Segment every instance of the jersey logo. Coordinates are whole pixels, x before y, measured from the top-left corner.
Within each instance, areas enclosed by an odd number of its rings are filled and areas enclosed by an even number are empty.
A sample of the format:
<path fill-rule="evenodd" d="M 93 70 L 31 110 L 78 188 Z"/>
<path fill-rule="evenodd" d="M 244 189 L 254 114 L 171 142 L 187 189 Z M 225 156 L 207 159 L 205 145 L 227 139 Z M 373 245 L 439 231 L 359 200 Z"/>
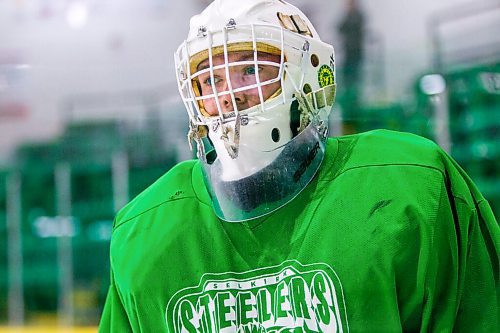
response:
<path fill-rule="evenodd" d="M 186 288 L 177 292 L 170 300 L 166 309 L 166 320 L 168 328 L 174 332 L 238 332 L 348 332 L 347 318 L 342 288 L 338 277 L 331 267 L 325 264 L 303 265 L 296 261 L 286 261 L 280 265 L 239 273 L 204 274 L 198 286 Z"/>

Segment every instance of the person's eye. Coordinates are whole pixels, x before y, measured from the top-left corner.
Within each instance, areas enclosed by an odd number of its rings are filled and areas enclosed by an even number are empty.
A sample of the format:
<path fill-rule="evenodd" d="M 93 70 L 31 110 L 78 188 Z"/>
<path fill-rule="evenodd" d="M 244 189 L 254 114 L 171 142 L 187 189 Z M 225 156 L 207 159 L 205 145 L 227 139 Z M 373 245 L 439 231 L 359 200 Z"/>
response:
<path fill-rule="evenodd" d="M 244 72 L 245 75 L 255 75 L 256 71 L 255 70 L 255 66 L 252 65 L 252 66 L 245 67 Z M 258 68 L 259 72 L 261 69 L 259 66 Z"/>
<path fill-rule="evenodd" d="M 220 78 L 216 77 L 215 76 L 213 82 L 211 77 L 209 77 L 207 78 L 202 82 L 206 85 L 209 86 L 213 86 L 214 82 L 216 84 L 220 82 L 221 80 Z"/>
<path fill-rule="evenodd" d="M 209 76 L 207 79 L 203 80 L 204 85 L 208 86 L 212 86 L 212 80 Z"/>

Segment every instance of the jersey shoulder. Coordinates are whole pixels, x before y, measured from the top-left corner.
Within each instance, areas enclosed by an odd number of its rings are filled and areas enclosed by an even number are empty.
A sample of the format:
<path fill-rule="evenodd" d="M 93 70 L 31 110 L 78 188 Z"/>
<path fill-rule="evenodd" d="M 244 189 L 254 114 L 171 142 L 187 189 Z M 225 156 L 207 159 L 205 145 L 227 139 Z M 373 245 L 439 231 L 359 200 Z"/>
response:
<path fill-rule="evenodd" d="M 199 200 L 197 194 L 193 187 L 200 185 L 192 183 L 201 177 L 193 177 L 193 173 L 200 172 L 202 170 L 197 170 L 199 166 L 199 162 L 195 160 L 187 160 L 179 163 L 172 168 L 122 208 L 117 214 L 115 219 L 114 228 L 146 212 L 171 201 L 179 200 L 189 198 Z"/>
<path fill-rule="evenodd" d="M 485 200 L 471 179 L 459 165 L 432 140 L 410 133 L 387 130 L 374 130 L 362 133 L 335 138 L 329 145 L 335 147 L 329 154 L 327 146 L 327 154 L 330 155 L 323 171 L 323 179 L 332 179 L 348 171 L 351 172 L 357 169 L 375 168 L 381 172 L 381 177 L 390 170 L 397 170 L 402 171 L 408 168 L 419 168 L 423 171 L 431 169 L 439 173 L 441 177 L 448 185 L 452 195 L 461 198 L 472 206 L 476 203 Z"/>
<path fill-rule="evenodd" d="M 445 167 L 442 160 L 448 158 L 444 152 L 437 144 L 430 140 L 414 134 L 387 130 L 374 130 L 367 132 L 338 138 L 338 155 L 337 161 L 343 161 L 342 169 L 344 170 L 356 167 L 363 167 L 385 165 L 411 165 L 435 168 L 444 172 Z"/>

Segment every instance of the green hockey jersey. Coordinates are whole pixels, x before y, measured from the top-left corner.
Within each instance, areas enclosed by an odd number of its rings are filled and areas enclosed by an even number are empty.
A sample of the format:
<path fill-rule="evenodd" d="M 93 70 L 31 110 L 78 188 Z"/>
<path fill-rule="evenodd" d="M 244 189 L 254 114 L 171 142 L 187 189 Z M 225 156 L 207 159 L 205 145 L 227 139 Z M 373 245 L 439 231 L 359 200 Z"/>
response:
<path fill-rule="evenodd" d="M 459 166 L 432 142 L 414 135 L 381 130 L 355 135 L 329 139 L 323 164 L 315 178 L 294 200 L 271 214 L 251 221 L 234 223 L 219 220 L 213 212 L 199 161 L 186 161 L 173 168 L 120 211 L 115 220 L 111 244 L 111 283 L 98 332 L 395 332 L 408 331 L 431 332 L 495 332 L 499 326 L 499 226 L 487 202 Z"/>

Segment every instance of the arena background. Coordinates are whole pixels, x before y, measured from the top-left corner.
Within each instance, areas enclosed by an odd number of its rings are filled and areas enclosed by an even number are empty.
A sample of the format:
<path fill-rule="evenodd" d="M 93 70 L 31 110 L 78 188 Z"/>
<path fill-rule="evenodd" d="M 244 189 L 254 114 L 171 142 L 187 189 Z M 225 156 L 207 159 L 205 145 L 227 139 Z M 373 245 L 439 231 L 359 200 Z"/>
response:
<path fill-rule="evenodd" d="M 109 244 L 113 217 L 116 211 L 179 161 L 191 158 L 186 139 L 187 119 L 177 92 L 171 55 L 187 33 L 189 17 L 202 9 L 209 2 L 201 0 L 99 0 L 74 1 L 38 0 L 5 0 L 0 3 L 0 327 L 0 332 L 95 332 L 109 281 Z M 342 85 L 346 78 L 341 68 L 338 73 L 338 95 L 331 119 L 331 136 L 382 128 L 413 132 L 436 141 L 464 167 L 490 202 L 497 218 L 500 212 L 500 1 L 488 0 L 397 1 L 393 0 L 361 1 L 360 6 L 365 18 L 361 46 L 364 52 L 359 83 L 355 89 Z M 324 40 L 335 45 L 338 69 L 347 61 L 339 27 L 346 12 L 346 0 L 290 0 L 306 12 Z"/>

